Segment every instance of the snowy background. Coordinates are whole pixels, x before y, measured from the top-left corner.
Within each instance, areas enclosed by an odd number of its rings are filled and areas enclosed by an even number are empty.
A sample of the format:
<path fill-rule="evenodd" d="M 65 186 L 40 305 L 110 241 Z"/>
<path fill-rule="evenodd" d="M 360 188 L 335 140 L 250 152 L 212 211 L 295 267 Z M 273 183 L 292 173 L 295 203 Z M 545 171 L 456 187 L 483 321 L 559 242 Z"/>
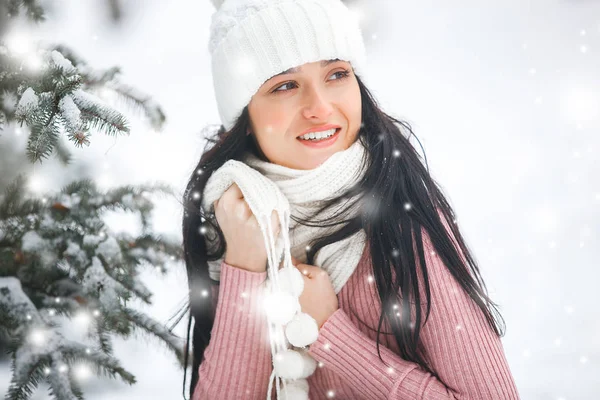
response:
<path fill-rule="evenodd" d="M 368 76 L 363 77 L 385 110 L 410 123 L 424 146 L 430 169 L 457 212 L 459 223 L 506 322 L 505 353 L 523 399 L 560 400 L 600 399 L 600 313 L 598 309 L 600 198 L 600 1 L 530 0 L 419 2 L 371 0 L 355 7 L 362 17 L 369 58 Z M 52 162 L 33 168 L 31 187 L 41 191 L 57 189 L 78 175 L 93 176 L 103 187 L 159 180 L 173 185 L 180 194 L 204 147 L 200 131 L 205 124 L 219 123 L 213 92 L 207 43 L 212 4 L 208 0 L 168 2 L 155 0 L 126 2 L 121 26 L 110 24 L 105 1 L 60 0 L 46 22 L 37 27 L 17 27 L 12 36 L 66 43 L 96 68 L 122 66 L 123 81 L 150 94 L 166 111 L 167 123 L 163 132 L 152 132 L 145 123 L 133 121 L 131 135 L 117 138 L 93 136 L 89 148 L 73 149 L 74 162 L 69 171 Z M 152 340 L 134 338 L 115 341 L 115 352 L 139 382 L 133 386 L 93 376 L 84 386 L 87 399 L 181 399 L 183 374 L 172 354 Z M 142 278 L 154 294 L 152 307 L 142 309 L 164 322 L 185 302 L 187 289 L 183 265 L 173 265 L 166 278 L 148 271 Z M 180 237 L 181 209 L 175 197 L 161 200 L 154 219 L 155 229 L 164 234 Z M 136 218 L 116 213 L 109 221 L 114 229 L 136 230 Z M 18 132 L 0 137 L 0 146 L 24 146 L 25 137 Z M 6 391 L 10 378 L 9 364 L 0 364 L 0 395 Z M 45 390 L 39 388 L 33 399 L 46 398 Z M 184 322 L 176 330 L 184 336 Z"/>

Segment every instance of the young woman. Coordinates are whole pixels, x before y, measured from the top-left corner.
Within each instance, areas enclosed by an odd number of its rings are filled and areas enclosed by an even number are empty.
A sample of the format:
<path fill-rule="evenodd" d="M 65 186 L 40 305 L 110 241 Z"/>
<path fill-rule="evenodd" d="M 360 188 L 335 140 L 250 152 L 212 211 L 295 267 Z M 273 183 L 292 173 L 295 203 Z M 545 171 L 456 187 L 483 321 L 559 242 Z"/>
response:
<path fill-rule="evenodd" d="M 216 99 L 223 124 L 209 142 L 188 184 L 184 197 L 183 237 L 190 294 L 188 336 L 193 318 L 193 365 L 190 394 L 193 399 L 260 399 L 264 398 L 357 399 L 519 399 L 503 349 L 496 305 L 489 298 L 477 266 L 458 229 L 452 209 L 408 139 L 413 134 L 410 126 L 381 111 L 361 77 L 365 54 L 359 27 L 339 0 L 226 0 L 212 17 L 210 46 Z M 272 235 L 289 234 L 294 267 L 302 273 L 303 289 L 298 299 L 302 313 L 314 322 L 319 335 L 299 354 L 317 364 L 288 392 L 272 390 L 271 381 L 274 371 L 273 340 L 264 306 L 263 283 L 271 278 L 266 266 L 272 264 L 264 229 L 265 221 L 255 215 L 257 196 L 282 192 L 291 212 L 291 226 L 274 211 L 269 222 Z M 273 183 L 272 190 L 257 190 L 245 166 L 252 167 L 260 182 Z"/>

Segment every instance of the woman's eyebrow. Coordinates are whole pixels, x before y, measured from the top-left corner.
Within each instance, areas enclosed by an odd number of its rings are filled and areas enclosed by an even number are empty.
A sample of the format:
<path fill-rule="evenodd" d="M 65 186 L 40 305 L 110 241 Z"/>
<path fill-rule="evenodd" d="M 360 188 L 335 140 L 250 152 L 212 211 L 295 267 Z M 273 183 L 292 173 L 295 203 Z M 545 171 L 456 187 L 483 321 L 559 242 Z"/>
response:
<path fill-rule="evenodd" d="M 296 73 L 301 71 L 301 67 L 297 66 L 299 67 L 296 67 L 290 68 L 284 71 L 273 76 L 274 77 L 287 74 Z M 325 60 L 321 61 L 321 67 L 325 67 L 330 64 L 341 60 L 336 58 L 336 59 Z"/>

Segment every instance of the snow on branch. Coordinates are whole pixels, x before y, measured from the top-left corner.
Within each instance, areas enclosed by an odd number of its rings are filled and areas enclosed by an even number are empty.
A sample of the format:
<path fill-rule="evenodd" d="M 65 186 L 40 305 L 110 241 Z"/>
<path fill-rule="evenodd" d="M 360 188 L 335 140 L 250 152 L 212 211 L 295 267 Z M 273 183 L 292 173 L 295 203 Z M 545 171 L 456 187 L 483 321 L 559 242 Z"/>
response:
<path fill-rule="evenodd" d="M 130 133 L 130 123 L 123 113 L 95 94 L 111 94 L 125 100 L 127 106 L 134 110 L 142 110 L 153 128 L 161 129 L 165 119 L 164 113 L 159 105 L 148 95 L 118 80 L 119 68 L 115 67 L 105 70 L 94 70 L 65 46 L 55 46 L 54 49 L 41 49 L 35 54 L 41 66 L 34 74 L 23 73 L 18 55 L 8 51 L 0 54 L 0 61 L 3 65 L 2 79 L 0 79 L 0 89 L 6 101 L 0 116 L 0 131 L 6 123 L 14 121 L 27 125 L 30 131 L 27 146 L 28 159 L 32 162 L 42 162 L 55 151 L 60 160 L 66 163 L 71 159 L 69 151 L 61 141 L 64 132 L 67 138 L 78 147 L 90 144 L 91 131 L 95 130 L 113 136 Z M 14 108 L 9 107 L 14 97 Z"/>
<path fill-rule="evenodd" d="M 11 337 L 12 376 L 8 399 L 27 398 L 41 380 L 47 380 L 56 398 L 78 398 L 80 393 L 77 370 L 81 368 L 93 368 L 99 374 L 119 377 L 129 383 L 134 383 L 136 378 L 118 364 L 112 353 L 112 338 L 117 335 L 127 337 L 136 331 L 142 331 L 165 343 L 180 362 L 183 358 L 183 340 L 166 328 L 162 323 L 139 311 L 134 310 L 128 303 L 135 297 L 150 304 L 151 293 L 140 279 L 141 268 L 150 267 L 164 272 L 169 263 L 183 260 L 181 243 L 150 233 L 150 223 L 141 235 L 119 234 L 108 229 L 103 220 L 108 205 L 139 214 L 149 221 L 153 206 L 150 197 L 153 193 L 153 186 L 127 186 L 101 193 L 90 180 L 76 181 L 63 188 L 59 193 L 46 196 L 46 202 L 31 202 L 24 189 L 25 181 L 19 176 L 0 199 L 0 272 L 4 277 L 0 279 L 0 332 L 3 337 Z M 88 343 L 66 337 L 67 326 L 74 323 L 84 324 Z M 160 193 L 166 189 L 159 185 L 156 190 Z"/>

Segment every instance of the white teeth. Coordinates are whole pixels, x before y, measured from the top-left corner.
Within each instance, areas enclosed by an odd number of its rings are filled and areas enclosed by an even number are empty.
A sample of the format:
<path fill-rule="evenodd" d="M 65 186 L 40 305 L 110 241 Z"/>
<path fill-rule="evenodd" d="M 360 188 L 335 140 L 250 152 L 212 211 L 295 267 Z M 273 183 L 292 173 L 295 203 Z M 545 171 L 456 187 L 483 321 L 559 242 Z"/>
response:
<path fill-rule="evenodd" d="M 329 137 L 336 133 L 336 129 L 334 129 L 336 128 L 325 131 L 317 132 L 312 132 L 299 137 L 301 138 L 299 139 L 308 140 L 310 139 L 317 140 Z"/>

